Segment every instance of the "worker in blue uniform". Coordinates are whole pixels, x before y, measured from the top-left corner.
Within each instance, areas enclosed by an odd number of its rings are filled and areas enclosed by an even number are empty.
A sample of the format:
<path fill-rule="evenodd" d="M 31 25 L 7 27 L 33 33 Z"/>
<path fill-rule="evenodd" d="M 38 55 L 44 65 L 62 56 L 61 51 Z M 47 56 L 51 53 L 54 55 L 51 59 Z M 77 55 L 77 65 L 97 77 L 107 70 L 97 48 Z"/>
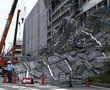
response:
<path fill-rule="evenodd" d="M 10 62 L 12 61 L 8 61 L 7 66 L 5 70 L 7 71 L 8 82 L 11 83 L 12 81 L 13 74 L 14 70 L 14 67 L 12 63 Z"/>

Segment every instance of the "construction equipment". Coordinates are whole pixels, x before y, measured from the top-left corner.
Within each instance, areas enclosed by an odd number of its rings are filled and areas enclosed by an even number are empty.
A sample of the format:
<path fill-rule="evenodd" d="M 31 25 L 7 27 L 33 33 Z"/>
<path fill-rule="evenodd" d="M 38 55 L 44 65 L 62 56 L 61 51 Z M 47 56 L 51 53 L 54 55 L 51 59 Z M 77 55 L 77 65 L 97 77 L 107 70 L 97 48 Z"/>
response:
<path fill-rule="evenodd" d="M 15 11 L 18 1 L 19 0 L 14 0 L 12 7 L 7 20 L 4 30 L 0 43 L 0 56 L 1 54 L 2 55 L 3 48 L 4 44 L 5 46 L 5 41 L 10 27 L 13 17 Z M 0 67 L 5 66 L 5 62 L 6 63 L 4 59 L 3 60 L 2 56 L 1 57 L 0 62 Z"/>
<path fill-rule="evenodd" d="M 17 35 L 18 29 L 19 19 L 20 11 L 19 9 L 17 13 L 16 26 L 15 31 L 13 44 L 11 57 L 11 62 L 14 63 L 15 61 L 14 57 L 16 46 Z"/>

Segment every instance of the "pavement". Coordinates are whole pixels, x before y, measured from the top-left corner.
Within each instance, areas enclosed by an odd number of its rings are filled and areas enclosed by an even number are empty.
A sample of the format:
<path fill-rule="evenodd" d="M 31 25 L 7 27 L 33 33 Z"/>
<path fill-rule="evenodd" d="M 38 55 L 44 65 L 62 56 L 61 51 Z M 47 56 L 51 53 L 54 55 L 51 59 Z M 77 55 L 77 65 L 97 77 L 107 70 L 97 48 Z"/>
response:
<path fill-rule="evenodd" d="M 0 90 L 110 90 L 110 88 L 104 88 L 93 86 L 89 87 L 85 87 L 71 88 L 61 88 L 54 86 L 46 85 L 42 86 L 37 84 L 29 85 L 23 85 L 11 84 L 7 83 L 3 84 L 5 83 L 0 83 Z"/>

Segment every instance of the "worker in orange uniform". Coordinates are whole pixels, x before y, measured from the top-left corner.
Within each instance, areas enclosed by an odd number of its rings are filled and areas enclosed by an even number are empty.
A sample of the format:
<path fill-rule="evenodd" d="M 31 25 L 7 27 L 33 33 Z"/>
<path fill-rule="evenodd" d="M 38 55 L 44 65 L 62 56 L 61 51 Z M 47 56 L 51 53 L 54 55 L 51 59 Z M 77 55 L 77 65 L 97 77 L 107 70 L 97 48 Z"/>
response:
<path fill-rule="evenodd" d="M 12 83 L 12 79 L 14 70 L 14 67 L 12 63 L 10 62 L 12 61 L 8 61 L 7 66 L 5 69 L 7 72 L 8 82 L 11 83 Z"/>

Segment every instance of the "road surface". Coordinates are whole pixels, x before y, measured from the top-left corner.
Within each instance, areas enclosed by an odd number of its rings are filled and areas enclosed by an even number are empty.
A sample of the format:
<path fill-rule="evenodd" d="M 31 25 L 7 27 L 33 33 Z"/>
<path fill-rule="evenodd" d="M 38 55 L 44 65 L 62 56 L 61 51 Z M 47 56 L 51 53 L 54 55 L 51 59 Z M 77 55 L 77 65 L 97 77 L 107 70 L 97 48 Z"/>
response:
<path fill-rule="evenodd" d="M 48 86 L 50 85 L 46 86 L 48 85 L 43 86 L 35 84 L 33 85 L 21 85 L 11 84 L 7 84 L 9 83 L 5 84 L 1 83 L 0 86 L 0 90 L 110 90 L 110 89 L 99 88 L 98 86 L 98 88 L 94 87 L 89 88 L 91 87 L 86 88 L 88 87 L 76 88 L 59 88 L 55 86 Z"/>

